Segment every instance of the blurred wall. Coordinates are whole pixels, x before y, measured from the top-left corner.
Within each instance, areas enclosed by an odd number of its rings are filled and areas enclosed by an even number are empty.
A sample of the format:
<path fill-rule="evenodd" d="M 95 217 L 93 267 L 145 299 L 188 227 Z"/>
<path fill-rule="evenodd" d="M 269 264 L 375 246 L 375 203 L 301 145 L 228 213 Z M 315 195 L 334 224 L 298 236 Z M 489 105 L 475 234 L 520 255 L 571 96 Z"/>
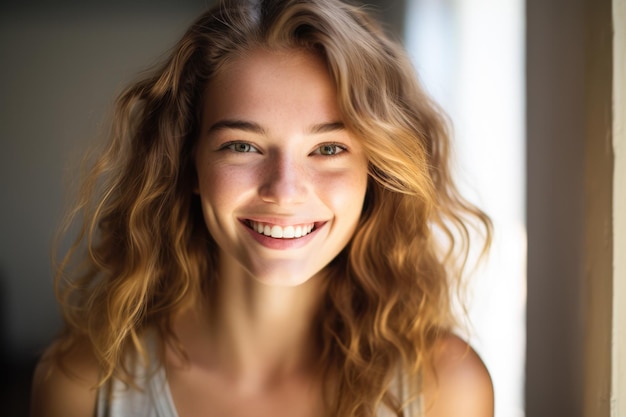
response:
<path fill-rule="evenodd" d="M 623 166 L 620 144 L 623 137 L 623 114 L 615 104 L 623 95 L 623 66 L 613 66 L 614 53 L 623 60 L 623 37 L 616 37 L 615 29 L 622 30 L 624 0 L 527 0 L 527 97 L 528 283 L 526 411 L 529 416 L 607 417 L 625 415 L 616 406 L 623 403 L 626 393 L 613 386 L 623 375 L 623 363 L 616 350 L 624 340 L 622 331 L 626 316 L 613 303 L 624 297 L 618 273 L 623 275 L 623 246 L 618 246 L 623 240 L 623 206 L 612 203 L 623 201 L 623 176 L 613 168 Z"/>
<path fill-rule="evenodd" d="M 533 417 L 555 416 L 582 417 L 583 376 L 583 309 L 582 305 L 584 206 L 585 74 L 584 27 L 585 21 L 583 0 L 527 0 L 527 217 L 528 239 L 528 284 L 526 395 L 526 414 Z"/>
<path fill-rule="evenodd" d="M 117 93 L 142 70 L 157 62 L 174 43 L 197 14 L 205 8 L 205 0 L 170 2 L 145 1 L 81 3 L 55 2 L 53 7 L 43 2 L 22 7 L 3 5 L 0 11 L 0 54 L 3 63 L 0 67 L 0 138 L 2 145 L 0 156 L 0 174 L 2 203 L 0 207 L 0 316 L 2 344 L 6 354 L 30 355 L 47 342 L 58 328 L 59 321 L 51 285 L 50 256 L 51 240 L 57 228 L 66 203 L 67 187 L 84 151 L 101 133 L 101 127 Z"/>
<path fill-rule="evenodd" d="M 613 114 L 613 147 L 615 154 L 615 165 L 613 191 L 614 241 L 613 253 L 614 269 L 613 282 L 614 286 L 613 311 L 612 381 L 611 386 L 614 417 L 626 417 L 626 242 L 626 0 L 613 0 L 613 25 L 614 29 L 613 60 L 613 97 L 614 101 Z"/>

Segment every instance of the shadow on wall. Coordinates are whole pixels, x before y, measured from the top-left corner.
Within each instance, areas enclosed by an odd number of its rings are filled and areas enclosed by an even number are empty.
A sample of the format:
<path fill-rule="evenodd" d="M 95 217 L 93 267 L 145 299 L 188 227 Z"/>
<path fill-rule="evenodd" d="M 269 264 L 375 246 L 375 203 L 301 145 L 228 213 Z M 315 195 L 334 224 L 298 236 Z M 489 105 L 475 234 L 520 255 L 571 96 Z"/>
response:
<path fill-rule="evenodd" d="M 10 319 L 7 306 L 8 304 L 6 288 L 6 275 L 0 267 L 0 404 L 2 404 L 2 415 L 6 417 L 18 417 L 27 416 L 29 412 L 30 394 L 33 372 L 39 356 L 31 352 L 24 352 L 20 354 L 8 348 L 10 346 L 9 339 L 8 324 Z"/>

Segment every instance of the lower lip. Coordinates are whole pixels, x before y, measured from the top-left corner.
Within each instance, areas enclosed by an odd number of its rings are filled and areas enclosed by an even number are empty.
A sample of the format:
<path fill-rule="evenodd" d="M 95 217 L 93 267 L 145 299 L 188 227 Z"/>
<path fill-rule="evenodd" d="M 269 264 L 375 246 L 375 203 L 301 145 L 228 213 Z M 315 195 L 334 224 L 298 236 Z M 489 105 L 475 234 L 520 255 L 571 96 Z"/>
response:
<path fill-rule="evenodd" d="M 289 238 L 285 239 L 281 238 L 273 238 L 257 232 L 248 227 L 245 223 L 241 222 L 242 225 L 255 240 L 263 246 L 270 249 L 281 250 L 295 249 L 300 248 L 308 244 L 325 225 L 327 223 L 324 223 L 317 227 L 310 233 L 300 238 Z"/>

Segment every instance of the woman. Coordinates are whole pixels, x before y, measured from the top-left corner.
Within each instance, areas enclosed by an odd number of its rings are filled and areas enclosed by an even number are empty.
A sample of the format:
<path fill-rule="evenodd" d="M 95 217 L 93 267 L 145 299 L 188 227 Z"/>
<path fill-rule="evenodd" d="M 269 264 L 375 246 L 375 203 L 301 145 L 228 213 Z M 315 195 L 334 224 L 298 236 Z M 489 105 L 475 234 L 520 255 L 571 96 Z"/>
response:
<path fill-rule="evenodd" d="M 111 141 L 86 177 L 76 212 L 83 215 L 83 227 L 76 244 L 58 270 L 57 288 L 65 319 L 65 331 L 44 357 L 36 373 L 33 394 L 33 416 L 324 416 L 491 416 L 494 410 L 490 378 L 480 358 L 454 334 L 451 294 L 457 289 L 469 243 L 469 225 L 480 225 L 489 240 L 489 218 L 461 198 L 451 180 L 448 164 L 449 140 L 442 115 L 421 89 L 405 55 L 361 9 L 333 0 L 267 0 L 263 1 L 225 1 L 200 17 L 187 31 L 164 66 L 123 93 L 117 103 Z"/>

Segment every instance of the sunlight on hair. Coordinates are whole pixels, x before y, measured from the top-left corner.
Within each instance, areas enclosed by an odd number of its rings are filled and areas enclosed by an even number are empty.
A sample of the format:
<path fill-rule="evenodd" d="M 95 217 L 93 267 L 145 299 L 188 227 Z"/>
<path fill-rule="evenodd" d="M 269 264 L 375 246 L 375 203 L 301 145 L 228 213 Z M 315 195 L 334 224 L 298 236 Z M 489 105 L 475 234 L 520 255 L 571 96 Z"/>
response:
<path fill-rule="evenodd" d="M 419 0 L 408 2 L 406 42 L 408 50 L 427 89 L 449 114 L 453 123 L 456 146 L 456 174 L 462 193 L 492 217 L 494 225 L 494 240 L 488 261 L 475 272 L 468 294 L 467 304 L 469 308 L 467 319 L 471 322 L 470 341 L 483 358 L 492 376 L 496 395 L 496 417 L 524 417 L 523 394 L 524 378 L 526 289 L 526 247 L 524 162 L 525 158 L 524 99 L 524 4 L 522 0 Z"/>

